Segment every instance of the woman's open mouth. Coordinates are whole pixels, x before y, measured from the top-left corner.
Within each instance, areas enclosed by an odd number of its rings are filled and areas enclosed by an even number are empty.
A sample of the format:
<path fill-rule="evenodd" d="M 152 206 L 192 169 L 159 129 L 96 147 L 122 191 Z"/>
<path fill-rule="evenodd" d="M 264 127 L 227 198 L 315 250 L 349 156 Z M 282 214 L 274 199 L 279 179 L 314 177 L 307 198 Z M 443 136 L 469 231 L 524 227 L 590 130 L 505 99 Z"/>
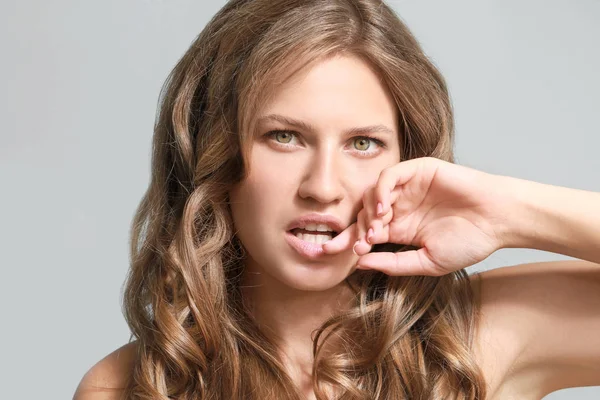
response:
<path fill-rule="evenodd" d="M 296 228 L 288 231 L 293 235 L 299 239 L 309 243 L 322 244 L 330 240 L 335 237 L 339 233 L 332 231 L 313 231 L 305 229 L 300 228 Z"/>

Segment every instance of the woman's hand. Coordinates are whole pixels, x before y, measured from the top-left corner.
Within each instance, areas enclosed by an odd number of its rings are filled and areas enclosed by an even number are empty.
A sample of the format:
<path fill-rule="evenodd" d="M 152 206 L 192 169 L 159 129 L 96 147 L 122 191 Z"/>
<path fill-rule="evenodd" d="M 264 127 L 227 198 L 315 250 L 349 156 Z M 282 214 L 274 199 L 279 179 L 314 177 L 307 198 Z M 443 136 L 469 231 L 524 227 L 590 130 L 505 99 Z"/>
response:
<path fill-rule="evenodd" d="M 355 252 L 359 256 L 357 268 L 379 270 L 390 275 L 426 275 L 439 276 L 478 263 L 502 247 L 501 238 L 507 211 L 501 190 L 502 179 L 510 178 L 493 175 L 431 157 L 424 157 L 399 163 L 382 171 L 376 184 L 365 192 L 363 198 L 363 209 L 358 213 L 357 221 L 330 241 L 324 244 L 324 251 L 329 254 L 335 254 L 353 247 Z M 377 252 L 369 253 L 373 244 L 390 243 L 414 245 L 421 249 L 395 253 Z"/>

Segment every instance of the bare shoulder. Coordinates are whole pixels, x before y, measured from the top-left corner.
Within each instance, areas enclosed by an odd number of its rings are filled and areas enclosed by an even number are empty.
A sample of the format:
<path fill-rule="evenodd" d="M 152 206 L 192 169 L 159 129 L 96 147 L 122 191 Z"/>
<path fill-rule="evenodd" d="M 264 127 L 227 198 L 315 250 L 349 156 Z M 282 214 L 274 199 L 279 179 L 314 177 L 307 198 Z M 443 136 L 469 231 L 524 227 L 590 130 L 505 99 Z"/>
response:
<path fill-rule="evenodd" d="M 478 364 L 482 370 L 487 387 L 488 399 L 514 398 L 527 399 L 535 398 L 535 396 L 526 396 L 522 393 L 513 393 L 518 389 L 508 388 L 506 383 L 514 373 L 516 367 L 514 363 L 525 346 L 527 334 L 523 330 L 527 329 L 527 325 L 524 320 L 525 316 L 517 309 L 519 305 L 514 302 L 506 301 L 504 292 L 507 288 L 505 278 L 507 274 L 514 273 L 513 267 L 504 267 L 477 273 L 471 280 L 476 302 L 479 306 L 479 316 L 476 336 L 474 342 L 474 353 Z M 517 290 L 514 286 L 509 284 L 513 290 Z"/>
<path fill-rule="evenodd" d="M 472 283 L 476 298 L 480 304 L 480 317 L 475 344 L 475 353 L 488 386 L 489 399 L 517 398 L 522 399 L 538 399 L 554 391 L 568 387 L 600 385 L 600 337 L 596 334 L 600 329 L 600 265 L 580 260 L 529 263 L 494 269 L 473 276 Z"/>
<path fill-rule="evenodd" d="M 86 372 L 78 386 L 73 398 L 73 400 L 119 400 L 123 390 L 132 371 L 137 351 L 137 340 L 123 346 L 117 349 L 99 361 Z"/>

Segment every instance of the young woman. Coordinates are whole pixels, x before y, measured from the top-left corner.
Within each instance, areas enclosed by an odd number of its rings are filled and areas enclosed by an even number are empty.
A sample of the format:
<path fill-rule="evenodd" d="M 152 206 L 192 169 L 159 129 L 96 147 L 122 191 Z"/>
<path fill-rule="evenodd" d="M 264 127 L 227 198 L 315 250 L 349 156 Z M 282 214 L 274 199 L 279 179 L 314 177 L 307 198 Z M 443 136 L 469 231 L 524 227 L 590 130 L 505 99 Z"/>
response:
<path fill-rule="evenodd" d="M 600 194 L 547 185 L 473 170 L 453 163 L 453 118 L 445 81 L 423 53 L 413 36 L 386 4 L 376 0 L 231 0 L 209 23 L 173 71 L 167 83 L 155 129 L 152 180 L 133 223 L 132 263 L 124 298 L 125 315 L 135 339 L 99 362 L 85 375 L 75 395 L 75 399 L 536 399 L 564 387 L 600 385 L 600 264 Z M 505 267 L 470 277 L 464 269 L 509 246 L 551 251 L 581 259 Z"/>

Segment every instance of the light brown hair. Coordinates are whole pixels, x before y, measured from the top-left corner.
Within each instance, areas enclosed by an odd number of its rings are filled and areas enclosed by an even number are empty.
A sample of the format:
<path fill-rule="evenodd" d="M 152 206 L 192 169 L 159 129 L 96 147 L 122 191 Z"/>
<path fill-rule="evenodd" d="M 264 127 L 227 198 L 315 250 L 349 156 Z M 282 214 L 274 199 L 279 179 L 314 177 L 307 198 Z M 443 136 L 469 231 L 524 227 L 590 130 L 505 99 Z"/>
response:
<path fill-rule="evenodd" d="M 402 160 L 430 155 L 453 163 L 453 116 L 446 83 L 406 26 L 388 6 L 379 0 L 232 0 L 213 17 L 174 68 L 164 87 L 154 133 L 151 182 L 132 223 L 131 267 L 124 291 L 124 313 L 138 347 L 135 367 L 123 396 L 128 399 L 301 399 L 300 394 L 285 370 L 274 343 L 262 333 L 244 307 L 238 283 L 243 268 L 244 250 L 235 233 L 228 202 L 228 191 L 247 174 L 247 155 L 257 113 L 280 83 L 301 69 L 335 54 L 352 54 L 370 63 L 390 92 L 398 108 Z M 471 354 L 478 314 L 467 272 L 461 270 L 442 277 L 390 277 L 378 272 L 357 271 L 345 281 L 356 293 L 356 307 L 329 320 L 315 336 L 313 382 L 317 398 L 326 399 L 325 385 L 334 387 L 339 399 L 485 399 L 483 375 Z M 320 349 L 332 331 L 342 342 L 325 357 Z M 382 245 L 373 250 L 407 250 L 412 246 Z"/>

